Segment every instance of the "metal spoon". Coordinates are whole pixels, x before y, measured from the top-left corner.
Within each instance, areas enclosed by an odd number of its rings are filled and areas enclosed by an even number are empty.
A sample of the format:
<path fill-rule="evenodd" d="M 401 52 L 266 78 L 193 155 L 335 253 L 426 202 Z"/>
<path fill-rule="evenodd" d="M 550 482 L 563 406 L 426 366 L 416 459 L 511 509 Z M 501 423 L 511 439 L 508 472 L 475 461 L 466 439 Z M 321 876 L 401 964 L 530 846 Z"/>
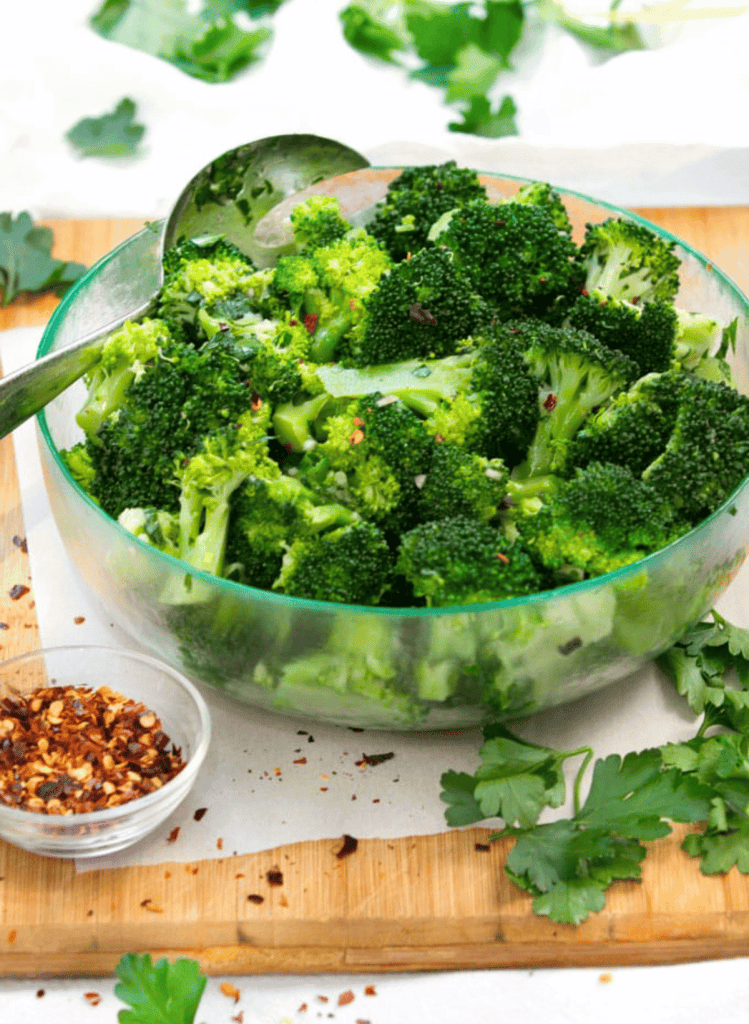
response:
<path fill-rule="evenodd" d="M 163 253 L 180 239 L 221 234 L 250 256 L 259 267 L 272 265 L 285 247 L 282 239 L 273 246 L 254 237 L 257 223 L 282 200 L 314 183 L 370 165 L 362 155 L 336 141 L 311 135 L 291 134 L 260 139 L 230 150 L 210 162 L 189 181 L 174 204 L 168 218 L 153 227 L 159 241 L 148 230 L 140 233 L 137 244 L 127 245 L 127 256 L 116 250 L 96 282 L 104 317 L 99 327 L 80 333 L 74 317 L 69 326 L 74 332 L 74 341 L 0 380 L 0 437 L 4 437 L 72 384 L 97 362 L 103 342 L 127 320 L 134 320 L 149 313 L 163 281 Z"/>

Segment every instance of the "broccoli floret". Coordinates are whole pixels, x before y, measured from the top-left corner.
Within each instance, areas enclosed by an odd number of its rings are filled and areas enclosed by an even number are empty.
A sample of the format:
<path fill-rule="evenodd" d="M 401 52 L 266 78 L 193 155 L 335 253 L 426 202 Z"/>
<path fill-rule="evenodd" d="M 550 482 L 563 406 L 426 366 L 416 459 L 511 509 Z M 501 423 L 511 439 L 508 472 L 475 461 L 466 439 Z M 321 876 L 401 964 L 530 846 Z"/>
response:
<path fill-rule="evenodd" d="M 559 231 L 571 238 L 572 232 L 572 227 L 567 210 L 558 192 L 548 183 L 532 181 L 521 186 L 517 193 L 504 202 L 522 203 L 542 207 L 551 215 Z"/>
<path fill-rule="evenodd" d="M 582 468 L 593 462 L 614 463 L 628 467 L 637 477 L 663 451 L 673 430 L 686 375 L 671 371 L 664 374 L 649 374 L 637 380 L 631 388 L 618 394 L 599 410 L 589 417 L 566 449 L 566 472 Z"/>
<path fill-rule="evenodd" d="M 683 531 L 672 526 L 673 514 L 658 492 L 623 466 L 595 463 L 577 472 L 573 478 L 560 484 L 548 497 L 539 511 L 519 521 L 518 526 L 522 539 L 544 566 L 556 574 L 558 583 L 600 575 L 629 564 L 666 545 Z"/>
<path fill-rule="evenodd" d="M 509 542 L 496 528 L 465 516 L 457 516 L 451 519 L 421 524 L 403 536 L 399 550 L 395 571 L 405 576 L 413 586 L 415 594 L 425 598 L 428 605 L 436 607 L 450 605 L 488 602 L 535 593 L 541 589 L 540 579 L 529 556 L 518 542 Z"/>
<path fill-rule="evenodd" d="M 443 214 L 472 200 L 486 198 L 486 191 L 475 171 L 458 167 L 454 160 L 438 165 L 427 165 L 407 168 L 390 183 L 386 197 L 377 207 L 374 217 L 368 226 L 370 233 L 382 243 L 395 261 L 405 259 L 408 253 L 414 254 L 426 245 L 430 228 Z"/>
<path fill-rule="evenodd" d="M 636 364 L 639 375 L 664 372 L 672 366 L 676 352 L 677 324 L 677 312 L 670 302 L 658 298 L 639 306 L 622 298 L 610 298 L 599 291 L 578 297 L 571 309 L 566 321 L 572 328 L 589 331 L 607 348 L 620 350 Z"/>
<path fill-rule="evenodd" d="M 509 473 L 504 463 L 499 459 L 489 459 L 447 442 L 437 444 L 434 449 L 430 469 L 423 480 L 417 480 L 417 485 L 420 489 L 420 519 L 424 521 L 451 519 L 462 515 L 485 523 L 496 517 L 506 494 Z"/>
<path fill-rule="evenodd" d="M 660 236 L 644 225 L 613 217 L 598 224 L 588 224 L 579 255 L 580 264 L 585 276 L 584 287 L 586 291 L 638 303 L 661 299 L 668 302 L 674 300 L 679 286 L 678 274 L 680 262 L 675 253 L 675 243 Z"/>
<path fill-rule="evenodd" d="M 377 604 L 388 583 L 393 561 L 391 553 L 382 533 L 374 524 L 366 522 L 357 522 L 310 538 L 295 540 L 285 553 L 280 574 L 273 587 L 291 596 L 356 605 L 372 605 Z"/>
<path fill-rule="evenodd" d="M 96 471 L 93 465 L 86 441 L 80 441 L 67 450 L 60 451 L 61 458 L 68 471 L 78 485 L 85 491 L 90 494 L 94 483 Z"/>
<path fill-rule="evenodd" d="M 454 354 L 464 341 L 488 315 L 486 304 L 472 289 L 467 279 L 457 272 L 450 251 L 433 248 L 423 250 L 382 275 L 378 285 L 366 302 L 366 314 L 355 330 L 349 347 L 353 364 L 359 366 L 382 364 L 413 358 L 437 358 Z"/>
<path fill-rule="evenodd" d="M 506 320 L 525 315 L 542 317 L 550 321 L 559 321 L 578 291 L 580 276 L 574 260 L 578 250 L 570 238 L 560 230 L 547 207 L 515 202 L 494 205 L 475 199 L 456 212 L 435 239 L 436 244 L 445 246 L 453 252 L 455 263 L 469 279 L 474 289 L 495 308 L 498 318 Z"/>
<path fill-rule="evenodd" d="M 144 543 L 155 547 L 162 551 L 175 557 L 179 557 L 180 528 L 179 519 L 177 515 L 153 507 L 124 509 L 118 518 L 118 523 Z"/>
<path fill-rule="evenodd" d="M 643 479 L 654 488 L 665 502 L 690 524 L 695 525 L 719 507 L 739 485 L 746 475 L 749 464 L 749 398 L 723 383 L 711 381 L 695 375 L 685 375 L 673 430 L 664 450 L 643 472 Z"/>
<path fill-rule="evenodd" d="M 507 327 L 539 389 L 540 419 L 525 460 L 515 471 L 515 477 L 521 480 L 556 471 L 566 460 L 565 446 L 580 428 L 589 414 L 637 376 L 632 361 L 617 350 L 607 349 L 586 331 L 551 326 L 540 321 L 525 320 Z"/>
<path fill-rule="evenodd" d="M 293 208 L 290 217 L 296 246 L 300 252 L 310 252 L 317 248 L 327 246 L 344 237 L 353 226 L 341 215 L 339 198 L 313 195 Z"/>
<path fill-rule="evenodd" d="M 277 264 L 274 287 L 279 297 L 286 302 L 292 313 L 303 321 L 311 335 L 310 358 L 316 362 L 328 362 L 334 357 L 339 346 L 365 315 L 365 301 L 377 285 L 381 276 L 392 264 L 389 257 L 372 236 L 359 229 L 328 245 L 307 253 L 282 257 Z"/>
<path fill-rule="evenodd" d="M 84 378 L 88 391 L 86 398 L 76 417 L 77 422 L 87 435 L 95 434 L 109 416 L 118 411 L 129 388 L 144 372 L 147 364 L 155 360 L 164 349 L 168 349 L 171 341 L 171 335 L 165 323 L 158 319 L 145 319 L 137 323 L 128 321 L 109 338 L 102 348 L 98 361 L 86 374 Z"/>
<path fill-rule="evenodd" d="M 708 315 L 679 309 L 677 313 L 675 348 L 674 359 L 681 369 L 694 372 L 707 358 L 719 348 L 722 337 L 723 327 L 718 321 Z"/>
<path fill-rule="evenodd" d="M 254 265 L 249 258 L 221 236 L 207 236 L 178 243 L 164 254 L 164 281 L 157 300 L 157 313 L 177 333 L 192 341 L 196 339 L 198 311 L 203 308 L 226 304 L 225 312 L 235 315 L 250 308 L 251 298 L 257 293 L 259 299 L 265 288 L 263 275 L 257 277 Z"/>

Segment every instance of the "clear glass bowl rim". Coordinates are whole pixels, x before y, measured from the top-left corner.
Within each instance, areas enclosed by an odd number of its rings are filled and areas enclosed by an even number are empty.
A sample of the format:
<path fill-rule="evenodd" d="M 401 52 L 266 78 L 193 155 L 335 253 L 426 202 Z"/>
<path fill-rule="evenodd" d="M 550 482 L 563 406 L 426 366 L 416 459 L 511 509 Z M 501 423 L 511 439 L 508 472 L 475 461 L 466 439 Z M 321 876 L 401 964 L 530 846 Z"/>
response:
<path fill-rule="evenodd" d="M 200 722 L 200 732 L 197 744 L 181 772 L 158 789 L 115 807 L 95 811 L 75 813 L 71 815 L 50 815 L 25 810 L 0 803 L 0 818 L 6 817 L 10 822 L 26 823 L 38 821 L 40 825 L 87 825 L 111 823 L 164 801 L 164 794 L 168 795 L 178 786 L 185 787 L 186 780 L 189 787 L 203 762 L 210 743 L 211 729 L 210 715 L 205 701 L 196 686 L 182 673 L 159 659 L 145 653 L 127 648 L 115 648 L 94 644 L 90 645 L 60 645 L 40 648 L 15 656 L 0 663 L 0 669 L 5 670 L 50 654 L 94 651 L 103 654 L 113 654 L 145 664 L 168 675 L 183 688 L 192 699 L 198 711 Z"/>
<path fill-rule="evenodd" d="M 551 601 L 556 597 L 573 597 L 612 583 L 619 583 L 669 558 L 671 552 L 681 545 L 697 543 L 702 532 L 707 532 L 712 521 L 725 513 L 743 490 L 749 486 L 749 473 L 728 499 L 700 524 L 665 547 L 635 562 L 607 574 L 537 593 L 499 601 L 438 607 L 386 607 L 337 603 L 294 597 L 256 588 L 194 569 L 178 558 L 152 547 L 151 555 L 171 569 L 178 568 L 222 592 L 300 609 L 328 613 L 334 608 L 352 613 L 402 618 L 434 617 L 464 613 L 477 613 L 483 610 L 519 607 Z M 563 197 L 569 196 L 646 227 L 665 239 L 675 243 L 699 263 L 731 293 L 749 320 L 749 299 L 732 279 L 696 248 L 668 230 L 629 210 L 574 190 L 553 186 Z M 48 321 L 35 356 L 40 359 L 49 352 L 58 327 L 75 297 L 100 270 L 136 237 L 154 228 L 147 225 L 102 257 L 67 291 Z M 73 478 L 61 457 L 49 431 L 43 408 L 37 415 L 39 430 L 57 465 L 71 486 L 85 499 L 89 506 L 125 540 L 136 541 L 132 534 L 103 511 Z M 535 179 L 478 170 L 478 175 L 522 185 Z M 374 165 L 366 169 L 370 171 L 400 170 L 394 167 Z"/>

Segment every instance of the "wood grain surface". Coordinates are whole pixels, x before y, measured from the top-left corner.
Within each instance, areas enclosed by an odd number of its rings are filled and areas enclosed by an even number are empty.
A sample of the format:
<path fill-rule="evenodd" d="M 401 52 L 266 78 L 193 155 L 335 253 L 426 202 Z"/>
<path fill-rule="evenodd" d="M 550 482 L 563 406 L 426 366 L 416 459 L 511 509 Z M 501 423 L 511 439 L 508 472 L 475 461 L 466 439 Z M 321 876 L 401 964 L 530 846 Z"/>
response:
<path fill-rule="evenodd" d="M 256 854 L 187 864 L 173 863 L 76 874 L 72 863 L 34 856 L 0 842 L 0 976 L 24 976 L 109 974 L 122 953 L 132 950 L 197 957 L 206 972 L 226 974 L 403 971 L 437 969 L 670 963 L 745 955 L 749 952 L 749 878 L 735 872 L 707 879 L 679 849 L 683 828 L 653 846 L 644 864 L 642 881 L 614 884 L 604 910 L 579 927 L 558 925 L 532 915 L 529 899 L 502 875 L 506 843 L 487 844 L 488 830 L 471 829 L 432 836 L 360 841 L 354 854 L 339 859 L 342 838 L 294 844 Z M 4 658 L 39 646 L 32 583 L 23 542 L 24 531 L 11 440 L 0 441 L 0 494 L 2 498 L 0 559 L 0 655 Z M 638 211 L 693 244 L 749 292 L 749 207 L 653 209 Z M 55 233 L 55 255 L 89 264 L 143 225 L 136 220 L 48 221 Z M 21 300 L 0 311 L 0 329 L 45 323 L 57 302 L 52 296 Z M 14 601 L 9 593 L 18 582 L 31 589 Z M 281 871 L 284 884 L 270 885 L 268 871 Z"/>

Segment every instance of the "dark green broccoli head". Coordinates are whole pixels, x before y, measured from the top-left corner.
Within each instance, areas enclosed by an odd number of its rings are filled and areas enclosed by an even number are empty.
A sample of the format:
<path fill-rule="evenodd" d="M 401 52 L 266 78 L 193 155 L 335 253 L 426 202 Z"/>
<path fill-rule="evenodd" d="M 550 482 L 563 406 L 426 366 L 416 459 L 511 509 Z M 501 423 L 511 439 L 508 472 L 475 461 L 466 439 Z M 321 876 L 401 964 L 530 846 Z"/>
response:
<path fill-rule="evenodd" d="M 485 303 L 472 289 L 467 279 L 456 271 L 451 254 L 446 249 L 431 248 L 422 250 L 384 274 L 366 303 L 366 315 L 356 331 L 350 347 L 353 364 L 359 366 L 383 364 L 414 358 L 439 358 L 454 354 L 464 341 L 488 314 Z"/>
<path fill-rule="evenodd" d="M 378 205 L 374 218 L 368 226 L 368 231 L 384 245 L 394 260 L 404 260 L 409 252 L 414 254 L 426 245 L 430 228 L 443 214 L 472 200 L 486 198 L 486 192 L 475 171 L 458 167 L 454 160 L 438 165 L 429 165 L 406 168 L 390 185 L 385 199 Z"/>
<path fill-rule="evenodd" d="M 672 302 L 678 290 L 680 261 L 675 252 L 675 243 L 662 237 L 644 225 L 619 218 L 612 217 L 599 224 L 588 224 L 578 259 L 584 275 L 584 287 L 589 293 L 598 292 L 604 295 L 637 303 L 651 301 L 658 298 Z"/>
<path fill-rule="evenodd" d="M 558 191 L 547 183 L 532 181 L 520 187 L 517 193 L 506 202 L 522 203 L 542 207 L 548 211 L 555 223 L 558 229 L 566 235 L 571 237 L 572 227 L 567 210 Z"/>
<path fill-rule="evenodd" d="M 629 564 L 666 545 L 682 532 L 672 526 L 672 512 L 657 491 L 623 466 L 593 463 L 559 486 L 549 495 L 540 511 L 518 522 L 517 526 L 525 543 L 545 567 L 558 573 L 560 582 L 600 575 Z"/>
<path fill-rule="evenodd" d="M 620 393 L 598 411 L 589 417 L 567 447 L 565 468 L 568 472 L 576 468 L 583 468 L 592 462 L 613 463 L 628 467 L 637 477 L 664 451 L 673 430 L 685 375 L 671 371 L 664 374 L 650 374 L 641 378 L 629 389 Z"/>
<path fill-rule="evenodd" d="M 639 306 L 622 299 L 608 298 L 600 292 L 578 296 L 565 321 L 572 327 L 585 330 L 592 334 L 607 348 L 618 349 L 629 357 L 637 365 L 640 375 L 665 372 L 671 367 L 676 352 L 677 313 L 672 304 L 664 300 L 656 299 Z"/>
<path fill-rule="evenodd" d="M 428 606 L 440 606 L 486 602 L 535 593 L 541 589 L 540 579 L 528 555 L 518 542 L 510 542 L 495 528 L 465 516 L 421 524 L 402 537 L 395 571 L 406 577 L 413 587 L 415 594 L 425 598 Z"/>
<path fill-rule="evenodd" d="M 578 292 L 580 274 L 573 261 L 578 249 L 568 236 L 561 232 L 549 210 L 542 206 L 513 202 L 494 205 L 476 199 L 454 213 L 434 241 L 452 250 L 456 263 L 469 278 L 475 290 L 494 306 L 500 318 L 506 320 L 525 315 L 539 316 L 551 321 L 558 321 Z"/>
<path fill-rule="evenodd" d="M 349 604 L 372 605 L 378 603 L 388 584 L 393 558 L 381 531 L 371 523 L 357 522 L 350 525 L 315 536 L 293 542 L 285 553 L 281 572 L 273 587 L 291 596 Z"/>
<path fill-rule="evenodd" d="M 435 445 L 429 472 L 417 481 L 420 491 L 420 520 L 433 521 L 465 516 L 486 522 L 494 518 L 505 497 L 508 474 L 505 464 L 499 459 L 488 459 L 483 456 L 469 452 L 457 445 L 446 442 Z"/>
<path fill-rule="evenodd" d="M 685 375 L 678 411 L 672 432 L 664 451 L 644 470 L 643 477 L 679 515 L 692 524 L 698 523 L 721 505 L 740 484 L 749 470 L 749 398 L 723 383 L 711 381 L 697 376 Z"/>

